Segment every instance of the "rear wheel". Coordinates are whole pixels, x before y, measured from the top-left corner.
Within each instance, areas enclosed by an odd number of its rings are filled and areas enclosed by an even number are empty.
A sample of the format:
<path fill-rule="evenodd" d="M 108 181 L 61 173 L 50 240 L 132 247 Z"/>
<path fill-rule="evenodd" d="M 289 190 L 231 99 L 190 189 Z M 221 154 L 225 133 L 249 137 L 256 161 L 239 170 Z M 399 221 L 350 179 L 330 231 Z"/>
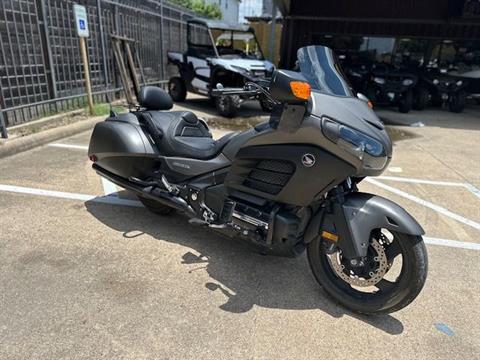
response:
<path fill-rule="evenodd" d="M 402 93 L 402 97 L 399 102 L 399 106 L 398 108 L 400 113 L 407 113 L 412 109 L 413 103 L 413 93 L 410 89 L 403 94 Z"/>
<path fill-rule="evenodd" d="M 240 97 L 237 95 L 228 95 L 226 96 L 219 96 L 215 98 L 215 102 L 218 113 L 222 116 L 232 118 L 230 117 L 234 117 L 238 109 L 240 101 Z"/>
<path fill-rule="evenodd" d="M 327 250 L 327 243 L 319 236 L 308 245 L 307 252 L 309 263 L 313 273 L 318 282 L 333 299 L 352 311 L 368 314 L 390 313 L 401 309 L 411 303 L 418 295 L 424 286 L 427 274 L 428 262 L 426 249 L 421 237 L 391 232 L 384 229 L 378 229 L 372 233 L 370 244 L 367 255 L 363 260 L 363 267 L 353 267 L 347 259 L 343 258 L 341 250 L 337 249 L 333 253 Z"/>
<path fill-rule="evenodd" d="M 152 199 L 147 198 L 142 196 L 138 196 L 138 198 L 143 205 L 150 211 L 153 213 L 164 216 L 170 214 L 174 209 L 168 206 L 162 204 Z"/>
<path fill-rule="evenodd" d="M 460 91 L 450 96 L 449 103 L 449 109 L 451 112 L 460 113 L 463 111 L 466 105 L 467 95 L 465 91 Z"/>
<path fill-rule="evenodd" d="M 183 102 L 186 98 L 187 93 L 185 84 L 183 80 L 179 77 L 174 77 L 170 79 L 168 86 L 169 93 L 173 100 L 173 101 L 178 102 Z"/>
<path fill-rule="evenodd" d="M 418 87 L 415 91 L 415 98 L 413 104 L 413 108 L 416 110 L 423 110 L 427 107 L 429 99 L 429 93 L 427 89 L 423 87 Z"/>

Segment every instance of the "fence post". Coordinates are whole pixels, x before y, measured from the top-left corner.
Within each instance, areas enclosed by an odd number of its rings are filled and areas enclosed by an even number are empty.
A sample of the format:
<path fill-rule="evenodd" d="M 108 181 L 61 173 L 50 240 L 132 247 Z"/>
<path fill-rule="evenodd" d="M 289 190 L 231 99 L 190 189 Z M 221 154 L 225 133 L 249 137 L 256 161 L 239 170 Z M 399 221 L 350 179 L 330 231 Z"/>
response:
<path fill-rule="evenodd" d="M 102 0 L 97 0 L 97 13 L 99 24 L 99 29 L 101 41 L 101 46 L 103 62 L 105 81 L 106 90 L 108 89 L 109 85 L 108 71 L 107 62 L 107 58 L 105 40 L 103 26 L 102 20 L 101 3 Z"/>
<path fill-rule="evenodd" d="M 160 0 L 160 31 L 161 37 L 160 46 L 160 50 L 162 62 L 161 71 L 161 79 L 165 81 L 165 63 L 164 44 L 164 32 L 163 34 L 164 27 L 164 23 L 163 4 L 163 0 Z"/>
<path fill-rule="evenodd" d="M 8 138 L 8 134 L 5 122 L 4 120 L 3 111 L 0 106 L 0 134 L 2 138 Z"/>
<path fill-rule="evenodd" d="M 55 71 L 54 66 L 49 34 L 48 27 L 48 19 L 46 15 L 46 9 L 45 0 L 40 0 L 41 11 L 43 26 L 45 41 L 45 46 L 47 53 L 51 87 L 50 89 L 53 99 L 57 98 L 57 91 Z"/>

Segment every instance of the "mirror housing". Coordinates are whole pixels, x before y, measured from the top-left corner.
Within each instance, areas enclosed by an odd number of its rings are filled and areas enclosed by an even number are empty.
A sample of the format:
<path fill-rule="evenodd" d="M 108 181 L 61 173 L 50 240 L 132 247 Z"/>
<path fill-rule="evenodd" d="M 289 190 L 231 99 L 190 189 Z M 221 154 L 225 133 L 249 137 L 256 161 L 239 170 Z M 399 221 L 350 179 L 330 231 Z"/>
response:
<path fill-rule="evenodd" d="M 281 103 L 294 104 L 305 104 L 310 96 L 311 87 L 305 77 L 299 72 L 284 70 L 275 70 L 270 83 L 270 93 L 273 98 Z"/>

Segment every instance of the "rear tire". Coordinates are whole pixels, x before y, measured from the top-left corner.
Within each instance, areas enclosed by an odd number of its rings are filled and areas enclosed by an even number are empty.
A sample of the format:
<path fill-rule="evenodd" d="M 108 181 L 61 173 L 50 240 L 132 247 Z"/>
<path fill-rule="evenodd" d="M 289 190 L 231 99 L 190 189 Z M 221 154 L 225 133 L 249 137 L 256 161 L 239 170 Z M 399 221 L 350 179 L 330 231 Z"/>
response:
<path fill-rule="evenodd" d="M 181 102 L 185 101 L 187 93 L 186 88 L 186 86 L 183 80 L 179 77 L 174 77 L 170 79 L 168 86 L 169 93 L 172 98 L 174 102 Z"/>
<path fill-rule="evenodd" d="M 449 100 L 449 110 L 452 112 L 457 113 L 461 113 L 464 109 L 466 105 L 467 97 L 467 95 L 465 91 L 460 91 L 455 94 L 451 95 L 450 99 Z"/>
<path fill-rule="evenodd" d="M 413 93 L 410 89 L 403 94 L 401 99 L 400 99 L 398 108 L 400 113 L 407 113 L 412 109 L 413 101 Z"/>
<path fill-rule="evenodd" d="M 222 116 L 230 118 L 234 117 L 237 112 L 239 106 L 240 98 L 238 95 L 229 95 L 225 96 L 219 96 L 215 98 L 215 102 L 218 113 Z"/>
<path fill-rule="evenodd" d="M 428 270 L 428 261 L 427 252 L 422 237 L 391 232 L 401 252 L 402 258 L 402 271 L 394 285 L 384 291 L 380 290 L 376 292 L 362 292 L 351 286 L 337 275 L 330 265 L 323 243 L 323 239 L 319 236 L 308 245 L 307 250 L 308 260 L 312 271 L 317 281 L 331 298 L 345 307 L 356 312 L 366 314 L 381 314 L 395 312 L 409 305 L 419 294 L 425 283 Z M 381 279 L 379 283 L 385 280 Z"/>
<path fill-rule="evenodd" d="M 170 214 L 174 209 L 168 206 L 162 204 L 152 199 L 147 198 L 140 196 L 138 196 L 139 201 L 150 211 L 155 214 L 165 216 Z"/>
<path fill-rule="evenodd" d="M 427 89 L 423 87 L 418 87 L 415 92 L 415 100 L 414 98 L 413 108 L 416 110 L 423 110 L 427 107 L 429 99 L 429 93 Z"/>

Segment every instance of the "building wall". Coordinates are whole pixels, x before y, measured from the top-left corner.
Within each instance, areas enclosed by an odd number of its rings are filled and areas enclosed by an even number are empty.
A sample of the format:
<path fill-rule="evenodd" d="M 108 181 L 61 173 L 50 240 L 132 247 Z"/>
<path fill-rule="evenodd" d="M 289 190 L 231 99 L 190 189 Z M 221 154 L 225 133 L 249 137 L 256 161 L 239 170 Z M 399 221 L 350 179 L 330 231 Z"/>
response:
<path fill-rule="evenodd" d="M 239 22 L 242 23 L 249 22 L 244 18 L 248 17 L 252 17 L 271 16 L 273 0 L 242 0 L 239 6 Z"/>
<path fill-rule="evenodd" d="M 323 2 L 323 6 L 316 6 L 311 2 L 300 0 L 292 0 L 290 10 L 285 19 L 283 28 L 280 67 L 291 68 L 295 62 L 297 49 L 303 46 L 312 45 L 319 34 L 376 36 L 385 37 L 401 37 L 435 39 L 448 39 L 452 40 L 465 39 L 473 40 L 480 39 L 480 18 L 473 15 L 465 16 L 465 8 L 472 8 L 471 12 L 475 13 L 475 1 L 471 0 L 366 0 L 362 1 L 348 0 L 337 0 L 333 2 Z"/>
<path fill-rule="evenodd" d="M 231 23 L 238 23 L 239 19 L 239 6 L 240 0 L 206 0 L 206 3 L 216 4 L 220 7 L 222 14 L 222 20 Z"/>

